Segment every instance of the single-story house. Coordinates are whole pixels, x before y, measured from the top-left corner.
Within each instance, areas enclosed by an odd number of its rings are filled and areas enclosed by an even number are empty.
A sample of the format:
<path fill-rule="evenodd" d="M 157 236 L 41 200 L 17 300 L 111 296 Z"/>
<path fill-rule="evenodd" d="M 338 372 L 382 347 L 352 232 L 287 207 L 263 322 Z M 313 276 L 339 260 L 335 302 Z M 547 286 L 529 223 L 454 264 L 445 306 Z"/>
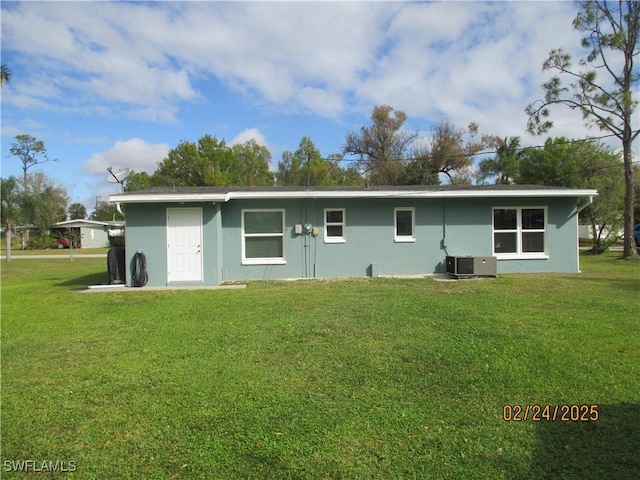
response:
<path fill-rule="evenodd" d="M 216 285 L 223 282 L 262 279 L 316 278 L 401 275 L 426 275 L 446 272 L 447 257 L 476 256 L 495 260 L 497 273 L 526 272 L 579 272 L 578 235 L 578 213 L 597 194 L 596 190 L 509 185 L 504 186 L 318 187 L 164 187 L 112 195 L 108 201 L 125 206 L 127 232 L 125 242 L 127 279 L 131 279 L 135 252 L 144 253 L 149 286 L 196 285 Z"/>
<path fill-rule="evenodd" d="M 56 223 L 52 226 L 52 230 L 63 236 L 70 236 L 74 240 L 80 241 L 78 246 L 85 248 L 98 248 L 109 247 L 119 242 L 118 238 L 124 236 L 124 222 L 120 221 L 101 221 L 78 219 L 64 221 Z"/>

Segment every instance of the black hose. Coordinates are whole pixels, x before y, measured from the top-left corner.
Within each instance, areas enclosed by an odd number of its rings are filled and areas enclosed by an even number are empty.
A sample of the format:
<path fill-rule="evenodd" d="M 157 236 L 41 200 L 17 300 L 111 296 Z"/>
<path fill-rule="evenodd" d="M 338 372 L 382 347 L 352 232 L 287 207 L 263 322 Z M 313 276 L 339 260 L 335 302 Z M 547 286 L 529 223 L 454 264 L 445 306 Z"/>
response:
<path fill-rule="evenodd" d="M 134 256 L 133 260 L 132 271 L 132 285 L 135 287 L 141 287 L 147 284 L 148 279 L 148 275 L 146 267 L 146 258 L 144 254 L 139 250 Z"/>

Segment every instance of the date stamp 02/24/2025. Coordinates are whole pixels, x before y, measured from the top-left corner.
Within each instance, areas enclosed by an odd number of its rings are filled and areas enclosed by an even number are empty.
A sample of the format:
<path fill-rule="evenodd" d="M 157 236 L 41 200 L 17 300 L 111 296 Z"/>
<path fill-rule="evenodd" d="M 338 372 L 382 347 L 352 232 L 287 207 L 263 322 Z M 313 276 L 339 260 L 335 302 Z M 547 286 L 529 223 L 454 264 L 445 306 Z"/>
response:
<path fill-rule="evenodd" d="M 548 405 L 532 404 L 504 404 L 502 411 L 502 417 L 504 421 L 528 421 L 539 422 L 543 421 L 580 422 L 596 422 L 599 418 L 598 405 L 594 404 L 589 405 L 585 404 L 580 405 L 576 404 Z"/>

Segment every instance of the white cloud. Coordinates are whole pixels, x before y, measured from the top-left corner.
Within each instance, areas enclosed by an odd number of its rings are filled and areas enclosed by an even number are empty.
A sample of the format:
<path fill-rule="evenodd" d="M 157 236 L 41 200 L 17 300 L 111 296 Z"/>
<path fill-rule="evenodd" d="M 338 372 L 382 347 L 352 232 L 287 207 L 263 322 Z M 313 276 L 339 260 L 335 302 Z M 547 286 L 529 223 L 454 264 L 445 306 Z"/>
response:
<path fill-rule="evenodd" d="M 164 143 L 158 144 L 150 144 L 139 138 L 133 138 L 125 141 L 117 141 L 109 150 L 99 153 L 94 153 L 91 158 L 84 164 L 83 169 L 86 173 L 94 175 L 103 175 L 107 177 L 107 168 L 111 166 L 114 170 L 118 168 L 129 168 L 139 172 L 146 172 L 150 174 L 156 170 L 159 163 L 165 158 L 171 148 Z"/>
<path fill-rule="evenodd" d="M 10 103 L 41 108 L 44 101 L 49 103 L 49 109 L 63 109 L 71 112 L 84 110 L 87 102 L 95 104 L 94 110 L 104 110 L 104 106 L 122 103 L 131 106 L 123 110 L 133 117 L 138 116 L 172 122 L 176 102 L 197 100 L 198 94 L 192 87 L 187 73 L 173 64 L 158 47 L 139 37 L 135 29 L 126 30 L 118 26 L 129 14 L 129 9 L 107 4 L 75 3 L 50 2 L 46 3 L 15 5 L 3 9 L 2 22 L 3 46 L 19 53 L 24 64 L 38 65 L 38 69 L 24 69 L 29 76 L 19 82 L 19 95 L 9 99 Z"/>
<path fill-rule="evenodd" d="M 2 8 L 2 46 L 23 56 L 21 61 L 40 66 L 5 100 L 21 107 L 117 116 L 152 122 L 176 123 L 185 104 L 210 100 L 216 92 L 204 90 L 213 76 L 253 104 L 286 113 L 299 112 L 335 119 L 384 103 L 407 112 L 410 117 L 432 122 L 445 115 L 461 126 L 471 121 L 483 121 L 498 134 L 523 134 L 526 125 L 525 106 L 543 94 L 539 86 L 548 76 L 540 68 L 550 49 L 563 45 L 575 54 L 580 36 L 570 29 L 576 6 L 568 2 L 410 2 L 163 2 L 159 3 L 25 2 Z"/>
<path fill-rule="evenodd" d="M 33 85 L 23 94 L 54 103 L 67 102 L 66 109 L 81 108 L 88 99 L 108 105 L 121 102 L 130 106 L 124 110 L 134 116 L 170 122 L 175 116 L 175 106 L 182 102 L 196 102 L 202 97 L 193 84 L 204 75 L 213 75 L 244 93 L 249 93 L 269 103 L 287 105 L 307 86 L 324 85 L 329 97 L 354 87 L 362 71 L 366 72 L 374 61 L 376 45 L 380 40 L 376 30 L 385 19 L 386 11 L 400 9 L 397 5 L 318 3 L 240 3 L 194 2 L 150 4 L 122 3 L 97 4 L 52 2 L 33 4 L 27 3 L 4 8 L 2 17 L 3 45 L 23 56 L 24 62 L 40 65 L 42 76 L 32 78 Z M 71 97 L 65 94 L 70 90 L 76 94 Z"/>
<path fill-rule="evenodd" d="M 48 126 L 44 123 L 34 118 L 25 117 L 14 125 L 11 119 L 3 118 L 2 130 L 1 133 L 2 137 L 11 138 L 11 142 L 13 142 L 16 135 L 27 134 L 39 136 L 49 132 Z"/>
<path fill-rule="evenodd" d="M 246 143 L 246 142 L 251 140 L 255 140 L 258 145 L 263 146 L 267 146 L 267 142 L 265 136 L 256 128 L 250 128 L 244 130 L 234 137 L 228 145 L 234 146 L 233 145 Z"/>
<path fill-rule="evenodd" d="M 418 117 L 433 122 L 446 115 L 457 125 L 463 126 L 472 121 L 483 122 L 485 127 L 508 127 L 513 134 L 523 134 L 526 127 L 525 105 L 544 93 L 539 86 L 545 79 L 540 67 L 550 49 L 570 41 L 579 46 L 578 38 L 575 34 L 565 35 L 557 31 L 570 30 L 570 21 L 575 13 L 571 4 L 545 3 L 545 8 L 529 2 L 504 2 L 476 3 L 436 2 L 421 8 L 424 4 L 413 4 L 395 18 L 389 30 L 390 44 L 381 60 L 377 72 L 362 83 L 359 93 L 362 98 L 369 98 L 372 104 L 387 103 L 406 111 L 410 118 Z M 512 128 L 518 124 L 517 132 Z M 502 128 L 494 133 L 501 134 Z"/>
<path fill-rule="evenodd" d="M 314 112 L 319 115 L 327 117 L 336 117 L 344 111 L 344 97 L 338 93 L 321 88 L 308 86 L 310 87 L 303 87 L 296 96 L 296 99 L 305 110 Z"/>

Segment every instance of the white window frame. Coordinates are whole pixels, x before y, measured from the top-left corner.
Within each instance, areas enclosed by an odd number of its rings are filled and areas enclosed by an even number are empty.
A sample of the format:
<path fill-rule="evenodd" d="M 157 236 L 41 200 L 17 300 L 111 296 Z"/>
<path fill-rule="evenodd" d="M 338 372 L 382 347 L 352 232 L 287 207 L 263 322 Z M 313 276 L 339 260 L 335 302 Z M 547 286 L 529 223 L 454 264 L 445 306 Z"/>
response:
<path fill-rule="evenodd" d="M 241 245 L 242 265 L 281 265 L 286 264 L 285 236 L 286 232 L 285 209 L 241 209 L 241 237 L 242 235 Z M 272 213 L 277 212 L 281 213 L 282 219 L 282 233 L 269 233 L 249 234 L 245 233 L 245 213 L 260 213 L 259 212 L 268 213 L 266 212 Z M 282 257 L 272 257 L 250 258 L 246 258 L 246 238 L 255 238 L 258 237 L 280 237 L 282 242 Z"/>
<path fill-rule="evenodd" d="M 416 241 L 415 218 L 415 207 L 395 207 L 394 210 L 394 241 L 398 243 L 407 243 Z M 397 228 L 397 215 L 399 211 L 411 211 L 412 235 L 399 235 Z"/>
<path fill-rule="evenodd" d="M 324 243 L 346 243 L 346 208 L 324 208 Z M 327 213 L 334 211 L 342 211 L 342 222 L 327 222 Z M 328 236 L 328 226 L 342 226 L 342 236 Z"/>
<path fill-rule="evenodd" d="M 492 228 L 492 251 L 494 256 L 499 260 L 520 259 L 549 259 L 548 248 L 548 208 L 545 206 L 500 206 L 492 208 L 491 224 Z M 516 252 L 500 253 L 495 253 L 495 233 L 516 233 Z M 522 225 L 522 210 L 543 210 L 544 214 L 544 228 L 540 229 L 524 229 Z M 516 229 L 495 229 L 495 210 L 516 210 Z M 544 237 L 543 243 L 544 247 L 544 252 L 523 252 L 523 246 L 522 237 L 523 233 L 543 233 Z"/>

